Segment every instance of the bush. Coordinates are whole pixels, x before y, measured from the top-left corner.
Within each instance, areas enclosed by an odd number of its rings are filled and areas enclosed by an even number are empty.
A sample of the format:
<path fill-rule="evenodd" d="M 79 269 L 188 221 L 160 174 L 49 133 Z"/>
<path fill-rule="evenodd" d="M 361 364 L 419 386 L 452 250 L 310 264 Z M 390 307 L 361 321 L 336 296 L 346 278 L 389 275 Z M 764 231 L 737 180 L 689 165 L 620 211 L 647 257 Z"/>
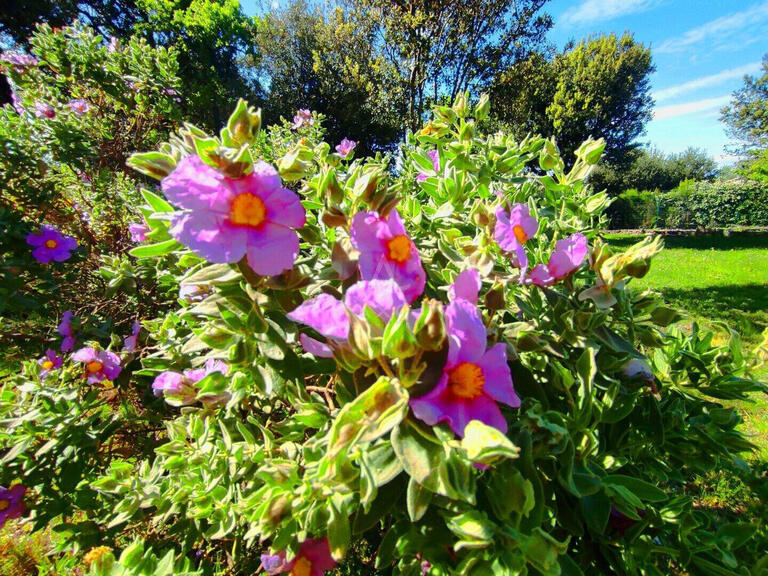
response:
<path fill-rule="evenodd" d="M 605 144 L 591 140 L 579 148 L 570 172 L 550 140 L 475 133 L 488 105 L 472 109 L 463 95 L 450 107 L 436 107 L 434 119 L 403 146 L 396 172 L 387 157 L 350 159 L 309 134 L 288 145 L 285 125 L 270 145 L 259 138 L 260 114 L 241 102 L 217 138 L 188 124 L 156 151 L 132 156 L 131 167 L 161 180 L 162 193 L 143 190 L 146 241 L 130 254 L 170 284 L 189 288 L 173 307 L 143 318 L 138 338 L 89 341 L 88 332 L 73 324 L 81 350 L 48 364 L 31 360 L 0 391 L 0 446 L 5 452 L 0 484 L 27 486 L 25 500 L 37 529 L 56 521 L 58 532 L 86 549 L 91 574 L 251 574 L 261 565 L 267 573 L 320 574 L 341 561 L 340 573 L 448 574 L 741 573 L 763 561 L 764 520 L 740 524 L 697 505 L 685 492 L 690 479 L 727 466 L 753 447 L 739 430 L 739 412 L 721 402 L 768 390 L 753 379 L 736 335 L 716 347 L 709 332 L 684 333 L 673 326 L 679 316 L 652 293 L 633 294 L 626 285 L 646 273 L 662 242 L 649 239 L 618 253 L 598 239 L 608 198 L 584 185 Z M 276 170 L 260 160 L 259 150 L 281 151 Z M 5 515 L 22 513 L 16 500 Z"/>

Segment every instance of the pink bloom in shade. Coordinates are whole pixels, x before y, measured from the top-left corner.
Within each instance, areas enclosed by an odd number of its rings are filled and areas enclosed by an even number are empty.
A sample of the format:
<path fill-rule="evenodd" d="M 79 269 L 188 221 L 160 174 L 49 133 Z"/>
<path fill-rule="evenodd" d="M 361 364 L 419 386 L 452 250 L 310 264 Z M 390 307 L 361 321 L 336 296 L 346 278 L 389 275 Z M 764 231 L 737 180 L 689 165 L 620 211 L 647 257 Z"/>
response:
<path fill-rule="evenodd" d="M 150 231 L 149 227 L 141 223 L 131 223 L 128 228 L 131 239 L 134 242 L 144 242 L 146 239 L 146 234 Z"/>
<path fill-rule="evenodd" d="M 298 129 L 305 125 L 310 126 L 314 124 L 314 119 L 313 119 L 311 111 L 307 109 L 299 109 L 293 119 L 293 129 Z"/>
<path fill-rule="evenodd" d="M 153 393 L 157 396 L 164 396 L 171 399 L 175 405 L 189 405 L 196 402 L 198 391 L 196 384 L 209 375 L 216 372 L 226 374 L 229 368 L 224 362 L 211 358 L 201 368 L 185 370 L 181 373 L 173 371 L 166 371 L 157 376 L 152 385 Z"/>
<path fill-rule="evenodd" d="M 53 260 L 59 262 L 67 261 L 71 256 L 71 252 L 77 248 L 77 241 L 72 237 L 63 235 L 59 230 L 49 226 L 42 226 L 40 232 L 36 234 L 29 234 L 25 240 L 31 246 L 35 247 L 32 254 L 35 259 L 42 263 L 47 263 Z"/>
<path fill-rule="evenodd" d="M 463 299 L 474 304 L 477 302 L 481 283 L 480 277 L 478 271 L 473 267 L 458 274 L 453 283 L 449 288 L 448 295 L 450 300 Z"/>
<path fill-rule="evenodd" d="M 82 116 L 88 112 L 90 108 L 89 103 L 85 99 L 81 98 L 73 99 L 67 104 L 73 112 L 79 116 Z"/>
<path fill-rule="evenodd" d="M 137 345 L 138 337 L 141 330 L 141 324 L 137 321 L 135 321 L 132 326 L 132 334 L 124 338 L 124 347 L 125 351 L 131 352 L 135 350 Z"/>
<path fill-rule="evenodd" d="M 46 118 L 53 119 L 56 115 L 55 109 L 50 105 L 46 103 L 38 101 L 37 103 L 36 101 L 34 106 L 35 112 L 35 116 L 39 118 Z"/>
<path fill-rule="evenodd" d="M 105 380 L 113 380 L 118 377 L 121 372 L 120 359 L 117 355 L 110 351 L 104 350 L 97 350 L 91 347 L 87 347 L 76 351 L 72 356 L 72 360 L 85 364 L 85 374 L 88 382 L 93 384 L 101 382 Z"/>
<path fill-rule="evenodd" d="M 181 160 L 174 171 L 162 181 L 162 189 L 169 200 L 184 209 L 173 217 L 170 233 L 180 242 L 211 262 L 218 263 L 237 262 L 245 256 L 250 267 L 261 276 L 273 276 L 291 268 L 299 251 L 299 238 L 295 229 L 304 226 L 306 214 L 298 196 L 294 192 L 282 187 L 276 169 L 263 162 L 256 163 L 252 173 L 237 179 L 229 178 L 203 163 L 199 156 L 188 156 Z"/>
<path fill-rule="evenodd" d="M 40 374 L 41 378 L 46 378 L 50 372 L 62 366 L 63 360 L 60 356 L 58 356 L 55 350 L 48 349 L 43 357 L 38 360 L 38 363 L 41 367 Z"/>
<path fill-rule="evenodd" d="M 508 426 L 497 404 L 501 402 L 513 407 L 520 407 L 520 400 L 514 390 L 511 374 L 507 361 L 505 344 L 501 343 L 486 350 L 486 332 L 480 313 L 474 304 L 462 299 L 458 299 L 447 305 L 445 313 L 446 326 L 449 338 L 449 350 L 442 376 L 433 390 L 423 396 L 410 399 L 410 406 L 415 416 L 431 426 L 445 421 L 459 437 L 463 437 L 466 424 L 475 419 L 506 433 Z"/>
<path fill-rule="evenodd" d="M 541 287 L 545 287 L 553 285 L 556 280 L 552 275 L 547 265 L 543 264 L 537 264 L 532 270 L 526 279 L 526 283 L 531 283 Z"/>
<path fill-rule="evenodd" d="M 298 552 L 293 560 L 286 562 L 286 552 L 282 551 L 276 555 L 262 554 L 261 559 L 262 567 L 269 576 L 290 572 L 291 576 L 324 576 L 327 570 L 331 570 L 336 566 L 336 562 L 331 555 L 328 541 L 326 537 L 320 539 L 307 539 L 301 545 Z"/>
<path fill-rule="evenodd" d="M 356 142 L 345 138 L 335 148 L 338 154 L 344 159 L 348 158 L 356 147 Z"/>
<path fill-rule="evenodd" d="M 529 209 L 526 204 L 516 203 L 512 207 L 508 214 L 505 206 L 499 206 L 496 211 L 497 220 L 494 231 L 494 237 L 501 249 L 507 252 L 513 252 L 517 257 L 517 263 L 522 270 L 521 280 L 524 276 L 529 262 L 524 247 L 525 243 L 538 232 L 538 221 L 530 215 Z"/>
<path fill-rule="evenodd" d="M 57 329 L 60 335 L 65 336 L 61 344 L 61 352 L 67 352 L 73 349 L 75 341 L 74 335 L 71 324 L 71 321 L 74 316 L 72 312 L 68 310 L 63 313 L 60 323 Z"/>
<path fill-rule="evenodd" d="M 179 291 L 179 298 L 188 302 L 199 302 L 211 295 L 212 291 L 210 286 L 204 286 L 185 284 L 181 284 Z"/>
<path fill-rule="evenodd" d="M 37 65 L 38 61 L 34 56 L 17 52 L 5 52 L 0 58 L 1 68 L 12 68 L 16 73 L 21 74 L 25 72 L 28 67 Z"/>
<path fill-rule="evenodd" d="M 555 251 L 551 255 L 547 265 L 541 264 L 536 265 L 525 282 L 529 284 L 534 284 L 541 287 L 549 287 L 569 275 L 580 267 L 588 253 L 588 246 L 586 237 L 577 233 L 557 242 Z"/>
<path fill-rule="evenodd" d="M 638 377 L 648 381 L 654 381 L 654 376 L 653 371 L 645 360 L 634 358 L 627 362 L 622 369 L 622 373 L 629 378 L 633 378 Z"/>
<path fill-rule="evenodd" d="M 427 152 L 427 153 L 430 158 L 432 162 L 434 171 L 437 172 L 440 170 L 439 154 L 437 150 L 431 150 Z M 417 176 L 417 182 L 422 182 L 429 178 L 427 174 L 422 173 Z"/>
<path fill-rule="evenodd" d="M 350 235 L 353 246 L 360 252 L 359 265 L 362 279 L 367 280 L 392 278 L 399 285 L 409 302 L 413 302 L 423 293 L 426 282 L 426 274 L 423 268 L 417 247 L 407 234 L 398 212 L 393 209 L 386 218 L 382 218 L 375 212 L 359 212 L 353 217 L 350 231 Z"/>
<path fill-rule="evenodd" d="M 26 510 L 23 500 L 27 488 L 20 484 L 18 484 L 9 489 L 0 486 L 0 529 L 4 526 L 7 520 L 21 517 Z"/>

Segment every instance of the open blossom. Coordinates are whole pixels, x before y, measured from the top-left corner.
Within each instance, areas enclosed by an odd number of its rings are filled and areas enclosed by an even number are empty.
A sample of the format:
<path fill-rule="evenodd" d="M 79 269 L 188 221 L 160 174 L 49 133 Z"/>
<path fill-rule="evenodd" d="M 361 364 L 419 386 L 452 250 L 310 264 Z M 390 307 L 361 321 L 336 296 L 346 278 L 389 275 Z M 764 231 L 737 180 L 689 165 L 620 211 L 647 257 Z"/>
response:
<path fill-rule="evenodd" d="M 149 231 L 149 227 L 144 224 L 140 223 L 131 223 L 128 228 L 131 239 L 134 242 L 143 242 L 146 240 L 146 236 Z"/>
<path fill-rule="evenodd" d="M 7 520 L 21 517 L 26 509 L 23 499 L 26 491 L 26 487 L 22 485 L 18 484 L 9 489 L 0 486 L 0 529 L 4 526 Z"/>
<path fill-rule="evenodd" d="M 73 112 L 78 115 L 81 116 L 87 113 L 90 108 L 89 103 L 85 99 L 81 98 L 73 99 L 67 104 Z"/>
<path fill-rule="evenodd" d="M 37 361 L 41 368 L 40 373 L 41 378 L 46 378 L 50 372 L 62 366 L 63 360 L 60 356 L 58 356 L 55 350 L 48 349 L 43 357 Z"/>
<path fill-rule="evenodd" d="M 291 576 L 324 576 L 327 570 L 332 570 L 336 564 L 331 555 L 327 538 L 320 539 L 307 539 L 301 545 L 294 559 L 289 562 L 286 561 L 286 552 L 282 551 L 276 555 L 262 554 L 261 559 L 262 567 L 269 576 L 290 572 Z"/>
<path fill-rule="evenodd" d="M 453 283 L 449 288 L 448 293 L 450 301 L 458 299 L 463 299 L 471 303 L 476 303 L 478 299 L 481 282 L 478 270 L 471 268 L 458 274 Z"/>
<path fill-rule="evenodd" d="M 19 74 L 23 73 L 26 69 L 28 67 L 36 65 L 38 61 L 34 56 L 17 52 L 4 52 L 0 58 L 0 62 L 3 68 L 12 68 L 15 72 Z"/>
<path fill-rule="evenodd" d="M 307 109 L 299 109 L 293 119 L 293 128 L 298 129 L 305 125 L 310 126 L 314 124 L 314 119 L 313 119 L 311 111 Z"/>
<path fill-rule="evenodd" d="M 534 267 L 526 281 L 541 287 L 550 286 L 574 272 L 581 266 L 588 253 L 588 245 L 586 237 L 581 234 L 577 233 L 557 242 L 555 250 L 551 255 L 547 264 L 539 264 Z"/>
<path fill-rule="evenodd" d="M 36 117 L 41 118 L 46 118 L 53 119 L 56 115 L 55 109 L 51 105 L 44 102 L 37 101 L 34 105 L 34 113 Z"/>
<path fill-rule="evenodd" d="M 356 147 L 356 142 L 348 139 L 344 138 L 335 148 L 338 154 L 343 158 L 348 158 Z"/>
<path fill-rule="evenodd" d="M 85 367 L 85 375 L 89 383 L 97 383 L 107 380 L 113 380 L 118 377 L 122 369 L 120 365 L 120 359 L 117 355 L 110 351 L 104 350 L 97 350 L 91 347 L 86 347 L 77 351 L 72 355 L 72 359 L 77 362 L 83 363 Z"/>
<path fill-rule="evenodd" d="M 217 372 L 223 374 L 228 373 L 228 366 L 223 362 L 212 358 L 207 360 L 203 367 L 195 369 L 187 369 L 181 373 L 174 371 L 166 371 L 157 376 L 152 385 L 153 393 L 157 396 L 164 396 L 172 400 L 173 405 L 189 405 L 196 402 L 198 391 L 196 384 L 211 373 Z"/>
<path fill-rule="evenodd" d="M 427 153 L 432 162 L 434 171 L 437 172 L 440 170 L 439 154 L 437 150 L 431 150 L 427 152 Z M 420 182 L 424 181 L 428 178 L 427 174 L 422 173 L 417 176 L 417 181 Z"/>
<path fill-rule="evenodd" d="M 32 254 L 35 259 L 42 263 L 47 263 L 53 260 L 59 262 L 67 261 L 71 256 L 71 252 L 77 248 L 77 241 L 72 237 L 64 235 L 55 228 L 48 226 L 42 226 L 40 232 L 36 234 L 29 234 L 25 241 L 31 246 L 35 247 Z"/>
<path fill-rule="evenodd" d="M 349 313 L 361 316 L 366 305 L 384 321 L 388 322 L 392 315 L 407 304 L 406 298 L 398 285 L 392 280 L 372 280 L 358 282 L 347 290 L 343 302 L 328 294 L 323 293 L 304 302 L 286 316 L 292 320 L 307 325 L 332 341 L 347 341 L 350 327 Z M 306 350 L 317 357 L 332 357 L 331 347 L 302 333 L 299 339 Z"/>
<path fill-rule="evenodd" d="M 494 237 L 501 249 L 515 254 L 516 258 L 514 263 L 522 269 L 521 279 L 524 278 L 528 263 L 527 255 L 524 247 L 526 242 L 538 232 L 538 221 L 530 215 L 529 207 L 525 204 L 515 203 L 508 212 L 504 206 L 498 206 L 496 213 L 496 224 L 494 230 Z"/>
<path fill-rule="evenodd" d="M 71 321 L 74 315 L 71 311 L 67 310 L 63 314 L 57 329 L 60 335 L 65 336 L 61 344 L 61 352 L 67 352 L 73 349 L 75 341 L 73 330 L 71 325 Z"/>
<path fill-rule="evenodd" d="M 138 321 L 134 321 L 132 326 L 132 330 L 131 335 L 124 338 L 124 350 L 130 352 L 136 349 L 139 334 L 141 330 L 141 325 Z"/>
<path fill-rule="evenodd" d="M 445 421 L 459 437 L 463 437 L 466 425 L 472 420 L 478 420 L 505 433 L 508 425 L 497 404 L 501 402 L 513 407 L 520 407 L 520 401 L 514 389 L 510 370 L 507 361 L 505 344 L 499 343 L 486 350 L 486 330 L 477 307 L 469 301 L 460 298 L 453 301 L 446 307 L 445 316 L 447 332 L 449 337 L 449 351 L 442 375 L 434 389 L 421 397 L 411 398 L 410 406 L 415 416 L 431 426 Z"/>
<path fill-rule="evenodd" d="M 360 252 L 359 265 L 362 279 L 367 280 L 391 278 L 397 282 L 409 302 L 412 302 L 423 293 L 426 282 L 426 274 L 423 268 L 417 247 L 407 234 L 397 210 L 393 210 L 384 219 L 375 212 L 359 212 L 353 217 L 350 229 L 350 236 L 353 246 Z"/>
<path fill-rule="evenodd" d="M 291 268 L 299 250 L 299 237 L 295 230 L 305 224 L 305 210 L 296 194 L 282 186 L 275 168 L 263 162 L 256 163 L 252 173 L 240 178 L 228 178 L 207 165 L 197 156 L 192 155 L 181 160 L 174 171 L 162 181 L 162 190 L 170 200 L 184 210 L 174 215 L 170 232 L 178 241 L 192 249 L 195 253 L 214 263 L 236 263 L 245 256 L 250 267 L 259 275 L 272 276 Z"/>

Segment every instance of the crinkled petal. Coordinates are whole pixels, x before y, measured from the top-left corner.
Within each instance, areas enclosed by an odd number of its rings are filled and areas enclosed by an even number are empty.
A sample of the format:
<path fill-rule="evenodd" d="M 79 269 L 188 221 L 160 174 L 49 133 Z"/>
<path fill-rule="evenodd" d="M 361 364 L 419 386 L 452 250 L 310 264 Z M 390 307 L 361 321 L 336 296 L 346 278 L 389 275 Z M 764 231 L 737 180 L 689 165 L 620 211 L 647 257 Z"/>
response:
<path fill-rule="evenodd" d="M 153 393 L 157 396 L 161 396 L 166 392 L 172 393 L 182 391 L 182 385 L 183 377 L 181 373 L 170 371 L 165 371 L 156 377 L 152 385 Z"/>
<path fill-rule="evenodd" d="M 447 366 L 454 366 L 462 362 L 477 362 L 485 352 L 486 344 L 486 331 L 480 314 L 475 304 L 460 299 L 452 302 L 445 307 L 445 316 L 447 331 L 449 338 L 449 350 L 447 362 Z"/>
<path fill-rule="evenodd" d="M 481 284 L 480 275 L 476 269 L 471 268 L 458 274 L 453 284 L 449 288 L 448 293 L 450 301 L 460 298 L 476 304 Z"/>
<path fill-rule="evenodd" d="M 577 233 L 570 236 L 557 242 L 555 250 L 550 257 L 548 267 L 552 275 L 557 279 L 563 278 L 578 269 L 586 257 L 588 252 L 588 244 L 585 236 Z"/>
<path fill-rule="evenodd" d="M 548 287 L 555 283 L 555 279 L 550 272 L 547 266 L 543 264 L 537 264 L 532 270 L 525 282 L 529 284 L 532 283 L 541 287 Z"/>
<path fill-rule="evenodd" d="M 229 226 L 224 218 L 206 210 L 198 210 L 191 212 L 179 213 L 173 217 L 170 231 L 174 238 L 200 256 L 213 263 L 229 263 L 238 261 L 246 254 L 246 247 L 247 229 L 243 227 Z"/>
<path fill-rule="evenodd" d="M 383 249 L 381 243 L 381 238 L 389 234 L 389 230 L 385 222 L 381 220 L 376 212 L 358 212 L 353 216 L 350 228 L 350 238 L 354 247 L 363 254 L 374 252 L 379 255 L 383 255 Z"/>
<path fill-rule="evenodd" d="M 287 315 L 291 320 L 308 325 L 324 336 L 343 340 L 347 340 L 349 329 L 349 319 L 344 304 L 329 294 L 321 294 L 304 302 Z"/>
<path fill-rule="evenodd" d="M 305 351 L 319 358 L 333 358 L 333 351 L 328 345 L 305 334 L 301 333 L 299 336 L 299 340 Z"/>
<path fill-rule="evenodd" d="M 508 424 L 499 407 L 493 399 L 485 395 L 481 395 L 468 403 L 465 408 L 463 415 L 465 419 L 461 424 L 461 433 L 457 432 L 459 436 L 463 437 L 464 433 L 464 429 L 470 420 L 479 420 L 485 424 L 495 428 L 506 434 L 508 428 Z"/>
<path fill-rule="evenodd" d="M 268 221 L 284 226 L 294 228 L 300 228 L 304 226 L 306 219 L 306 212 L 298 196 L 292 191 L 285 188 L 279 187 L 261 194 L 262 199 L 267 207 L 267 213 L 266 217 Z"/>
<path fill-rule="evenodd" d="M 482 370 L 485 379 L 484 388 L 484 392 L 496 401 L 501 402 L 513 407 L 519 407 L 521 403 L 514 389 L 513 382 L 510 369 L 507 361 L 505 344 L 499 343 L 488 349 L 478 363 Z"/>
<path fill-rule="evenodd" d="M 348 289 L 344 297 L 345 304 L 352 312 L 358 315 L 362 315 L 364 306 L 368 306 L 381 318 L 386 321 L 392 316 L 393 312 L 399 310 L 407 303 L 406 298 L 399 286 L 394 280 L 364 280 L 358 282 Z"/>
<path fill-rule="evenodd" d="M 72 360 L 78 362 L 87 363 L 96 360 L 101 361 L 96 350 L 92 348 L 88 347 L 89 348 L 83 348 L 75 352 L 72 356 Z"/>
<path fill-rule="evenodd" d="M 300 245 L 298 234 L 293 230 L 273 223 L 265 223 L 257 229 L 248 229 L 248 234 L 246 254 L 249 266 L 258 274 L 262 276 L 274 276 L 292 268 L 299 251 Z"/>
<path fill-rule="evenodd" d="M 228 216 L 234 193 L 233 189 L 227 185 L 224 175 L 218 172 L 206 164 L 195 154 L 184 158 L 179 162 L 173 172 L 161 181 L 162 190 L 169 201 L 184 209 L 192 210 L 213 211 Z"/>

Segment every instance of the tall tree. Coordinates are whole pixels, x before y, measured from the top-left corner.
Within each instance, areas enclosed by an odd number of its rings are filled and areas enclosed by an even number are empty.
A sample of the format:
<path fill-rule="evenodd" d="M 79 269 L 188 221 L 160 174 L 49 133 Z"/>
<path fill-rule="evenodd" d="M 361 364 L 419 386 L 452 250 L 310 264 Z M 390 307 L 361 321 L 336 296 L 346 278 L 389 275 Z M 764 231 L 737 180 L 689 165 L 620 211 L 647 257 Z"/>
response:
<path fill-rule="evenodd" d="M 424 111 L 428 104 L 442 99 L 452 101 L 458 93 L 468 90 L 477 92 L 488 84 L 498 68 L 505 68 L 541 47 L 546 33 L 552 25 L 551 17 L 539 12 L 548 0 L 457 0 L 449 2 L 438 0 L 348 0 L 350 4 L 367 13 L 371 21 L 378 23 L 379 44 L 391 63 L 396 67 L 407 101 L 407 117 L 409 128 L 414 129 L 421 124 Z"/>
<path fill-rule="evenodd" d="M 721 121 L 725 123 L 727 134 L 739 143 L 733 149 L 739 153 L 758 152 L 768 147 L 768 54 L 763 56 L 762 67 L 762 74 L 758 76 L 748 75 L 744 77 L 744 85 L 733 93 L 731 103 L 721 110 Z"/>
<path fill-rule="evenodd" d="M 590 38 L 566 47 L 564 51 L 551 57 L 536 54 L 500 73 L 495 80 L 492 90 L 492 111 L 498 119 L 506 123 L 519 132 L 535 132 L 554 135 L 563 151 L 570 155 L 589 136 L 606 138 L 606 158 L 613 162 L 622 161 L 637 144 L 636 139 L 644 133 L 645 125 L 650 119 L 653 102 L 649 92 L 649 76 L 654 70 L 650 49 L 635 41 L 632 35 L 626 33 L 620 37 L 613 34 Z"/>

